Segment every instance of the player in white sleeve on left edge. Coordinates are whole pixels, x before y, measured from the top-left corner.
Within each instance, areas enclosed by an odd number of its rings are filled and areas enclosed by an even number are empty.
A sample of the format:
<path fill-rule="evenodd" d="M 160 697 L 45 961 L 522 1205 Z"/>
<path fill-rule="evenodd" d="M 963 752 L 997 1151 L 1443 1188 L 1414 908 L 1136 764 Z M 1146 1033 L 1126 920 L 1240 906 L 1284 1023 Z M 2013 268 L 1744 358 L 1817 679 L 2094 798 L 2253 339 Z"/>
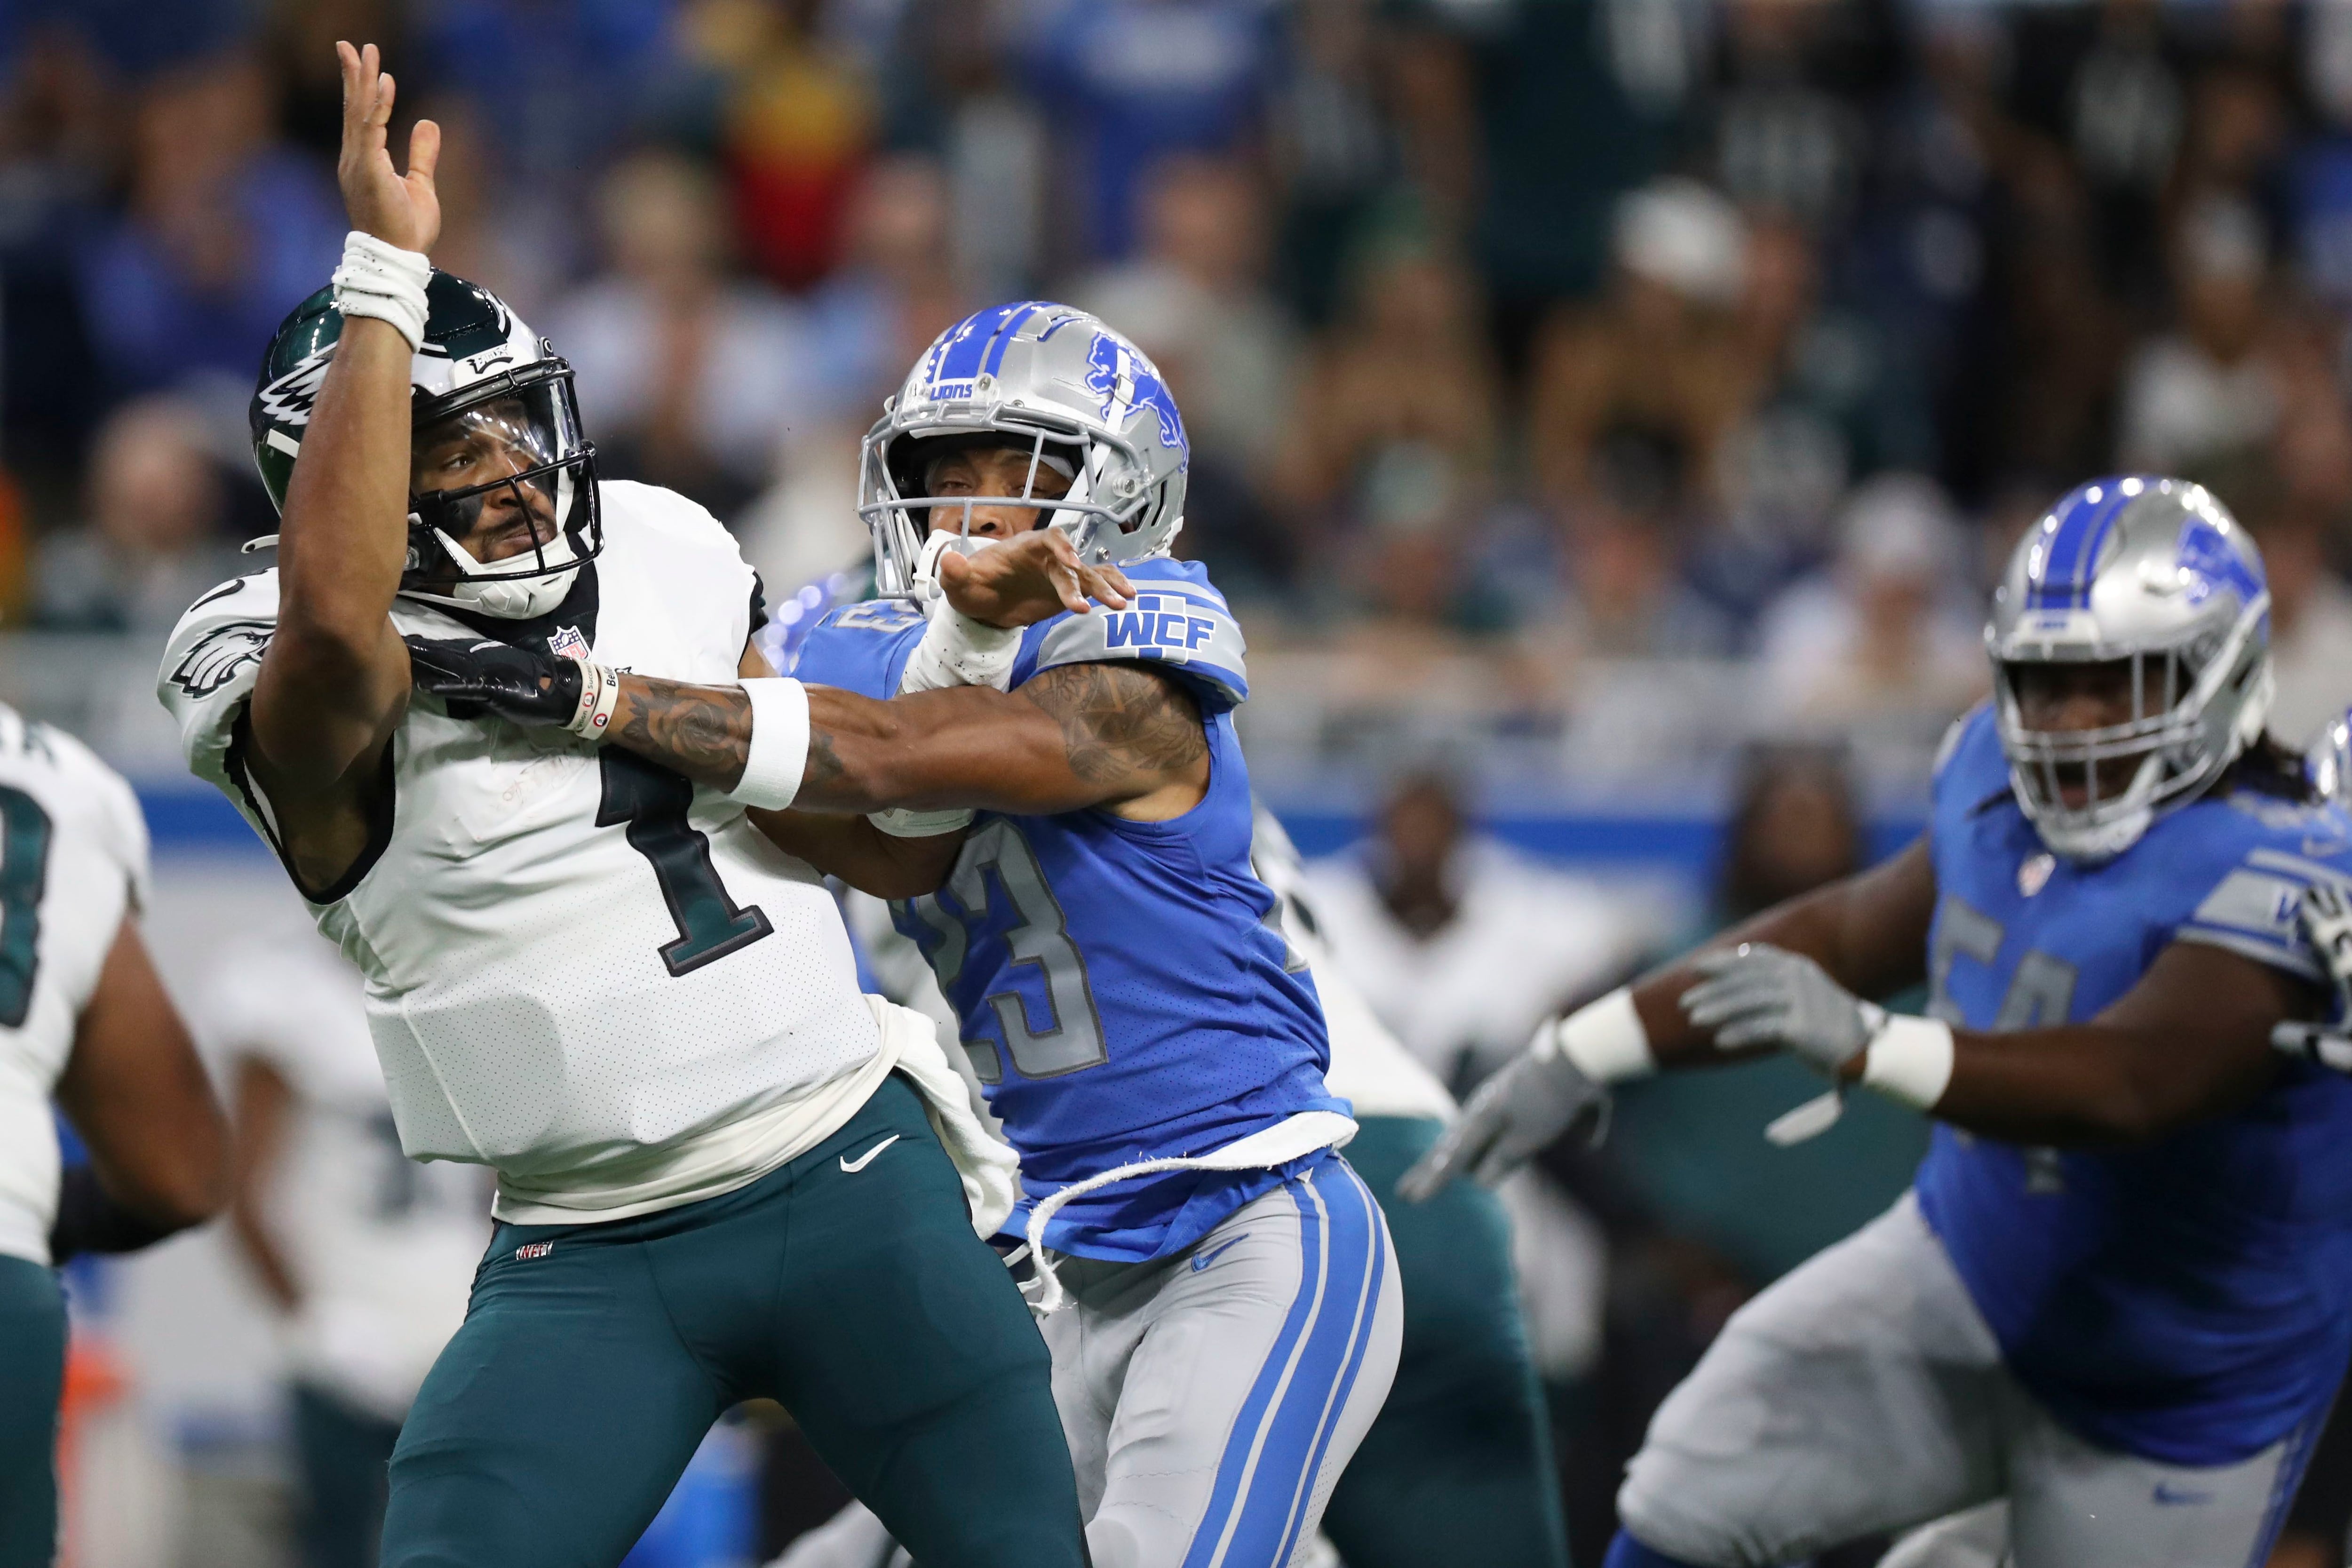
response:
<path fill-rule="evenodd" d="M 78 1254 L 129 1252 L 209 1217 L 220 1205 L 227 1182 L 226 1130 L 185 1027 L 153 968 L 139 928 L 149 896 L 148 836 L 131 788 L 72 737 L 0 705 L 0 1568 L 43 1568 L 56 1552 L 59 1506 L 54 1462 L 67 1346 L 67 1303 L 56 1268 Z M 61 1109 L 89 1152 L 91 1163 L 63 1171 L 55 1117 Z"/>

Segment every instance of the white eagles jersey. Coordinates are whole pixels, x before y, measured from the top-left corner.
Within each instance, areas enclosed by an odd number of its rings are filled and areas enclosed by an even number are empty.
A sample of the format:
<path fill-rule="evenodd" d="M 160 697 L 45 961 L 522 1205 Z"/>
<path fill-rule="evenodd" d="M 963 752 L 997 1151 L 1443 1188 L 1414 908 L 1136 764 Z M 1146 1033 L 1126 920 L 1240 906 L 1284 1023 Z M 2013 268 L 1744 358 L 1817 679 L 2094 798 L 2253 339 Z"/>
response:
<path fill-rule="evenodd" d="M 235 945 L 218 957 L 211 981 L 194 999 L 191 1020 L 215 1061 L 258 1060 L 272 1068 L 293 1092 L 282 1150 L 263 1200 L 269 1227 L 300 1292 L 299 1305 L 282 1327 L 287 1358 L 295 1374 L 392 1422 L 402 1419 L 432 1362 L 463 1321 L 476 1266 L 489 1237 L 488 1184 L 481 1168 L 441 1163 L 420 1164 L 404 1158 L 372 1044 L 359 975 L 325 943 L 299 939 Z"/>
<path fill-rule="evenodd" d="M 499 1172 L 499 1216 L 525 1224 L 618 1218 L 716 1194 L 772 1169 L 856 1110 L 850 1074 L 877 1060 L 879 1031 L 858 990 L 852 951 L 833 900 L 812 868 L 771 846 L 734 802 L 618 748 L 490 717 L 451 719 L 436 700 L 415 696 L 393 736 L 392 805 L 373 853 L 313 905 L 317 923 L 362 973 L 369 1023 L 404 1147 L 411 1158 L 486 1163 Z M 603 483 L 604 549 L 561 610 L 527 626 L 552 649 L 652 677 L 725 684 L 736 681 L 757 581 L 726 531 L 698 505 L 652 486 Z M 241 763 L 245 712 L 278 612 L 275 571 L 227 583 L 197 602 L 171 637 L 158 683 L 194 773 L 216 784 L 273 845 L 268 805 Z M 402 634 L 440 638 L 523 635 L 526 623 L 461 622 L 439 608 L 403 597 L 390 614 Z"/>
<path fill-rule="evenodd" d="M 1456 1105 L 1444 1086 L 1396 1039 L 1333 958 L 1321 923 L 1312 904 L 1300 856 L 1276 817 L 1261 803 L 1255 803 L 1251 868 L 1275 895 L 1282 932 L 1293 954 L 1309 968 L 1325 1016 L 1329 1043 L 1329 1064 L 1324 1076 L 1330 1091 L 1351 1101 L 1356 1115 L 1452 1120 Z"/>
<path fill-rule="evenodd" d="M 70 1057 L 79 1024 L 123 921 L 148 900 L 148 837 L 131 789 L 75 738 L 0 705 L 0 1254 L 47 1265 L 59 1180 L 59 1152 L 51 1100 L 54 1086 Z"/>

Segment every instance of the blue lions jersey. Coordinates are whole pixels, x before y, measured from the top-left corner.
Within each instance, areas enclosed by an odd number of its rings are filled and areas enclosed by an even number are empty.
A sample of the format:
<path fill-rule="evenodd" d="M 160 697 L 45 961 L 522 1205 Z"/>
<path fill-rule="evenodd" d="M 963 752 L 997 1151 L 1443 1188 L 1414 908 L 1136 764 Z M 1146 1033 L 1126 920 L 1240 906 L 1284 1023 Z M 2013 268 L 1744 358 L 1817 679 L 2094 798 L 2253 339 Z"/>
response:
<path fill-rule="evenodd" d="M 2095 1151 L 2023 1148 L 1938 1127 L 1917 1179 L 1918 1200 L 2020 1378 L 2068 1426 L 2096 1442 L 2168 1463 L 2213 1466 L 2249 1457 L 2324 1411 L 2344 1373 L 2352 1339 L 2352 1081 L 2311 1065 L 2284 1062 L 2273 1085 L 2250 1105 L 2141 1146 Z M 1990 709 L 1962 720 L 1935 777 L 1931 842 L 1939 898 L 1929 942 L 1932 1013 L 1973 1030 L 2011 1030 L 2087 1021 L 2130 989 L 2169 942 L 2205 942 L 2316 983 L 2322 973 L 2301 937 L 2296 900 L 2311 879 L 2352 877 L 2352 820 L 2343 810 L 2226 786 L 2157 820 L 2138 844 L 2112 861 L 2084 866 L 2050 856 L 2015 801 Z"/>
<path fill-rule="evenodd" d="M 1324 1086 L 1328 1036 L 1312 982 L 1271 921 L 1275 898 L 1250 870 L 1251 792 L 1231 712 L 1247 693 L 1240 630 L 1198 564 L 1155 559 L 1122 568 L 1139 592 L 1129 609 L 1060 616 L 1027 629 L 1011 677 L 1016 688 L 1040 670 L 1066 663 L 1150 661 L 1181 679 L 1202 706 L 1210 748 L 1211 784 L 1203 801 L 1175 819 L 1140 823 L 1093 808 L 1047 816 L 980 813 L 940 892 L 891 907 L 898 928 L 920 945 L 960 1020 L 963 1042 L 1021 1160 L 1024 1198 L 1005 1230 L 1020 1233 L 1035 1201 L 1090 1175 L 1140 1160 L 1203 1154 L 1307 1110 L 1348 1110 Z M 1057 1210 L 1045 1239 L 1057 1251 L 1134 1261 L 1177 1252 L 1279 1180 L 1279 1172 L 1178 1172 L 1114 1184 Z M 810 637 L 793 673 L 803 680 L 886 697 L 895 693 L 924 625 L 912 606 L 877 600 L 831 611 Z"/>

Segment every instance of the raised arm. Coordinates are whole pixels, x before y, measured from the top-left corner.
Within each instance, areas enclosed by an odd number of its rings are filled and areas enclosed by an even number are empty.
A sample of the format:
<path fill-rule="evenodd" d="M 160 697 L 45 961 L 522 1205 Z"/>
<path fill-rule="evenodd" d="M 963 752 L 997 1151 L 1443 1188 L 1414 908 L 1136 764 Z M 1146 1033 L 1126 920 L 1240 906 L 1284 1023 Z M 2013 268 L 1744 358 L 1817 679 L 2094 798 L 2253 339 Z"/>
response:
<path fill-rule="evenodd" d="M 409 697 L 408 655 L 388 616 L 404 563 L 409 468 L 411 346 L 399 329 L 384 321 L 348 314 L 289 483 L 278 548 L 280 595 L 278 627 L 264 657 L 250 710 L 250 765 L 278 818 L 283 842 L 301 880 L 315 888 L 336 880 L 365 847 L 368 804 L 384 748 Z M 439 216 L 432 183 L 439 134 L 431 121 L 419 121 L 412 136 L 408 174 L 394 171 L 385 142 L 395 89 L 372 44 L 361 51 L 339 43 L 344 97 L 343 143 L 339 175 L 353 227 L 405 251 L 423 252 L 436 237 Z"/>

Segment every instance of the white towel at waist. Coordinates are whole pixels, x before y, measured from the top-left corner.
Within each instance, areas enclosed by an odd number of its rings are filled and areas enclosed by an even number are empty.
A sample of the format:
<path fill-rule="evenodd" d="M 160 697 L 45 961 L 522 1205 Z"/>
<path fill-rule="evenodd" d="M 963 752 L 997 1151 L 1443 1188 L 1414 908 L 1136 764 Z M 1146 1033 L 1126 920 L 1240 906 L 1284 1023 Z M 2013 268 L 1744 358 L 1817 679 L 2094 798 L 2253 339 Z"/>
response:
<path fill-rule="evenodd" d="M 1034 1205 L 1024 1231 L 1036 1274 L 1031 1306 L 1040 1318 L 1060 1310 L 1068 1299 L 1042 1241 L 1052 1215 L 1073 1199 L 1121 1181 L 1176 1170 L 1238 1171 L 1274 1168 L 1318 1150 L 1343 1147 L 1359 1130 L 1353 1119 L 1333 1110 L 1303 1111 L 1203 1155 L 1162 1157 L 1116 1167 L 1057 1190 Z"/>

